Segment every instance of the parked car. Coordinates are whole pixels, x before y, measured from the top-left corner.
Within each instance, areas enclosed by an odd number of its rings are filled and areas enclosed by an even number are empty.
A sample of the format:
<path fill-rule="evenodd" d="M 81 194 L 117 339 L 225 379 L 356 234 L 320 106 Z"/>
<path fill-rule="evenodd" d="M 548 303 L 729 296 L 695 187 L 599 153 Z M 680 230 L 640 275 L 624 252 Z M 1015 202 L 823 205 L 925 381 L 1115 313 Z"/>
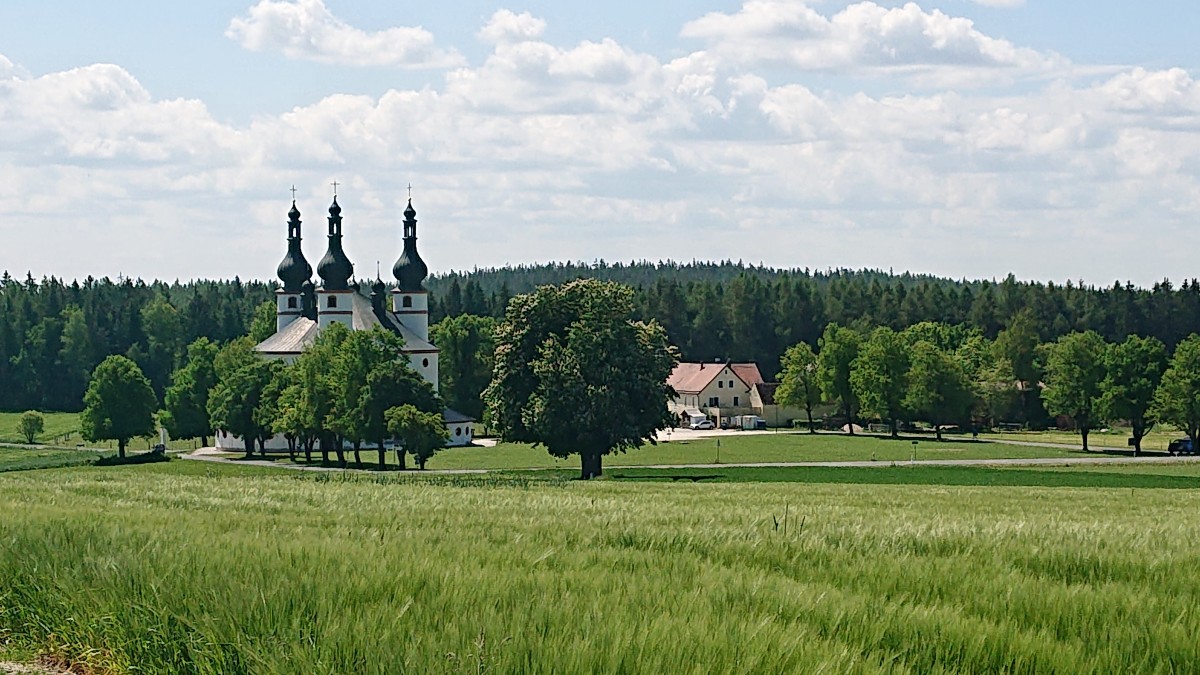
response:
<path fill-rule="evenodd" d="M 1190 438 L 1172 440 L 1168 446 L 1168 453 L 1172 455 L 1195 454 L 1192 442 Z"/>
<path fill-rule="evenodd" d="M 715 428 L 714 424 L 711 420 L 705 419 L 690 424 L 689 428 L 693 430 L 710 430 Z"/>

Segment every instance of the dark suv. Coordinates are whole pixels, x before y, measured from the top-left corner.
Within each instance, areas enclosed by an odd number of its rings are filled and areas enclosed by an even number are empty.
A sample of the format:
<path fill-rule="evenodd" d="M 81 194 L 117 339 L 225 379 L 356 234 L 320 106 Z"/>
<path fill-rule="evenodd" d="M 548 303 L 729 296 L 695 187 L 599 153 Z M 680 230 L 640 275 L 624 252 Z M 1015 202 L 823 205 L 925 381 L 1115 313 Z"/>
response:
<path fill-rule="evenodd" d="M 1168 446 L 1168 453 L 1174 455 L 1195 454 L 1192 442 L 1190 438 L 1171 440 Z"/>

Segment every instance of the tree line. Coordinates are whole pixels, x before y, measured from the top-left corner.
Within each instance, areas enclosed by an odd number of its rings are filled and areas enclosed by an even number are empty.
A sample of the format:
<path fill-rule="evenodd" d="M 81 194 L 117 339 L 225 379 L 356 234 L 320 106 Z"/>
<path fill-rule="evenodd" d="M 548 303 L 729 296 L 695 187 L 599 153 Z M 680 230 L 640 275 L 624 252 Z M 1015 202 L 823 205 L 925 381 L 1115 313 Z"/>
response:
<path fill-rule="evenodd" d="M 1172 353 L 1159 338 L 1131 335 L 1119 342 L 1108 342 L 1096 331 L 1071 332 L 1051 342 L 1040 342 L 1028 312 L 1022 312 L 991 341 L 976 327 L 925 322 L 897 331 L 886 325 L 863 331 L 833 323 L 827 326 L 815 346 L 800 341 L 784 353 L 777 401 L 806 410 L 810 430 L 814 430 L 813 409 L 824 402 L 836 405 L 838 423 L 845 422 L 851 434 L 857 420 L 881 420 L 895 437 L 902 424 L 923 421 L 933 425 L 940 440 L 943 425 L 988 426 L 1003 419 L 1039 428 L 1057 417 L 1068 421 L 1081 433 L 1083 449 L 1088 450 L 1088 432 L 1107 422 L 1129 423 L 1135 452 L 1141 453 L 1141 441 L 1155 424 L 1166 423 L 1186 433 L 1196 448 L 1200 446 L 1200 337 L 1194 333 L 1180 342 Z"/>
<path fill-rule="evenodd" d="M 831 322 L 865 332 L 881 325 L 898 332 L 925 321 L 964 326 L 992 341 L 1022 318 L 1039 342 L 1051 342 L 1071 332 L 1095 331 L 1108 342 L 1120 342 L 1130 335 L 1158 338 L 1169 350 L 1200 329 L 1200 283 L 1190 279 L 1177 287 L 1167 280 L 1145 289 L 1122 283 L 1109 287 L 1017 281 L 1012 275 L 1001 281 L 957 281 L 929 276 L 872 271 L 779 270 L 725 261 L 718 263 L 562 263 L 449 273 L 428 279 L 432 323 L 467 315 L 501 319 L 510 298 L 540 286 L 588 277 L 631 285 L 635 316 L 660 323 L 684 360 L 756 361 L 769 379 L 776 375 L 784 350 L 800 341 L 815 345 Z M 0 276 L 0 410 L 81 410 L 89 373 L 109 354 L 124 354 L 140 367 L 161 401 L 173 371 L 184 362 L 188 345 L 202 336 L 220 345 L 248 333 L 263 339 L 274 331 L 273 283 L 232 281 L 152 282 L 90 278 L 69 283 L 54 277 L 18 280 L 6 273 Z M 447 397 L 449 405 L 470 414 L 482 408 L 477 397 Z"/>

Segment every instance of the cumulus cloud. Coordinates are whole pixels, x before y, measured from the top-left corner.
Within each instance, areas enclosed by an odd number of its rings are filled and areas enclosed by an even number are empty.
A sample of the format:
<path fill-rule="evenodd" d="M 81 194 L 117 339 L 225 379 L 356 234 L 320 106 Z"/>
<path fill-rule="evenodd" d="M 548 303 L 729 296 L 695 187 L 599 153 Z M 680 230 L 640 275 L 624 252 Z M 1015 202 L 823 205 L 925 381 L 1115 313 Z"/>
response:
<path fill-rule="evenodd" d="M 803 70 L 922 72 L 932 69 L 984 69 L 1035 72 L 1046 71 L 1063 63 L 1060 57 L 1017 46 L 1008 41 L 992 37 L 978 30 L 970 19 L 950 16 L 939 10 L 926 11 L 912 1 L 900 7 L 887 8 L 872 2 L 857 2 L 828 17 L 805 4 L 789 0 L 748 0 L 737 13 L 712 12 L 683 26 L 681 36 L 706 41 L 709 50 L 745 68 L 766 64 L 786 66 Z"/>
<path fill-rule="evenodd" d="M 409 68 L 431 68 L 453 66 L 463 62 L 458 52 L 437 48 L 432 33 L 420 27 L 395 27 L 375 32 L 367 32 L 349 25 L 332 14 L 321 0 L 261 0 L 241 17 L 233 18 L 226 31 L 226 36 L 252 51 L 277 51 L 290 58 L 354 66 L 375 66 Z"/>
<path fill-rule="evenodd" d="M 1189 274 L 1194 262 L 1177 241 L 1200 210 L 1200 84 L 1184 70 L 1129 68 L 1098 80 L 1064 75 L 1011 87 L 922 91 L 900 85 L 887 95 L 843 87 L 830 91 L 797 73 L 759 72 L 760 59 L 729 67 L 727 42 L 827 40 L 836 23 L 794 3 L 759 3 L 717 22 L 701 16 L 686 31 L 707 41 L 706 48 L 665 61 L 609 38 L 557 45 L 545 39 L 545 22 L 530 14 L 497 11 L 477 34 L 490 51 L 479 63 L 449 69 L 438 84 L 374 95 L 331 94 L 243 125 L 217 121 L 200 100 L 158 98 L 121 66 L 99 64 L 33 77 L 1 62 L 0 99 L 0 214 L 0 237 L 24 237 L 20 259 L 0 249 L 0 268 L 97 275 L 136 271 L 147 276 L 268 277 L 281 254 L 289 185 L 298 184 L 310 259 L 320 256 L 319 225 L 332 179 L 343 183 L 348 255 L 363 268 L 398 255 L 397 223 L 408 181 L 415 183 L 424 256 L 436 270 L 552 259 L 735 258 L 782 266 L 891 267 L 959 276 L 1017 275 L 1109 281 L 1114 275 L 1139 281 Z M 887 10 L 862 2 L 854 25 L 878 28 L 853 42 L 848 64 L 877 63 L 882 44 L 907 44 L 907 62 L 932 64 L 937 42 L 922 31 L 931 26 L 986 68 L 1019 69 L 1021 48 L 988 53 L 973 27 L 934 13 Z M 1141 266 L 1126 259 L 1131 249 L 1154 252 Z M 1080 255 L 1060 256 L 1066 240 Z M 82 205 L 88 226 L 78 227 Z"/>

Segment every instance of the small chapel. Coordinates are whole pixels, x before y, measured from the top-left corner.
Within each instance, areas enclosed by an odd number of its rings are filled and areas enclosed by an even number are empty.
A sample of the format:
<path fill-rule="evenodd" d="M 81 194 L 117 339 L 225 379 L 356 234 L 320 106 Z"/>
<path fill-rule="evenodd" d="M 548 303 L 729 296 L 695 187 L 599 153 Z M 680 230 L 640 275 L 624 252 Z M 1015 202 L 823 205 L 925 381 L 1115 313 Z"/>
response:
<path fill-rule="evenodd" d="M 335 195 L 328 211 L 327 250 L 317 266 L 320 286 L 312 282 L 312 268 L 302 252 L 301 214 L 294 199 L 288 215 L 287 251 L 276 271 L 282 285 L 276 292 L 277 320 L 276 332 L 254 348 L 262 357 L 293 361 L 314 342 L 321 330 L 338 322 L 352 330 L 369 330 L 378 326 L 399 335 L 404 341 L 402 352 L 414 370 L 438 390 L 438 348 L 429 341 L 428 293 L 423 286 L 429 270 L 417 251 L 416 214 L 410 194 L 402 226 L 403 250 L 391 270 L 397 283 L 390 291 L 380 277 L 371 285 L 368 294 L 353 280 L 354 266 L 343 250 L 342 211 Z M 472 418 L 447 408 L 443 413 L 450 435 L 449 446 L 469 445 L 472 440 Z M 241 447 L 238 439 L 219 432 L 216 440 L 219 447 Z M 281 436 L 266 443 L 267 450 L 287 450 L 286 440 Z"/>

